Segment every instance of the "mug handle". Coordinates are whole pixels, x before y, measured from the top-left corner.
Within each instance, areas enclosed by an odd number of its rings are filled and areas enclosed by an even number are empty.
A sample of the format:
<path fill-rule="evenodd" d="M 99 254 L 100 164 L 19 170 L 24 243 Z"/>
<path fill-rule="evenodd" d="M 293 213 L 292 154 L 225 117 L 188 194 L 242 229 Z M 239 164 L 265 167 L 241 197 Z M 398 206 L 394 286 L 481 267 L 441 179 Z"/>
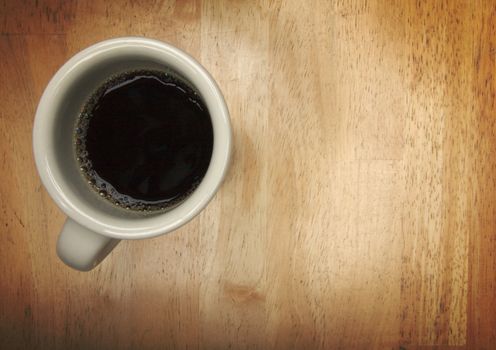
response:
<path fill-rule="evenodd" d="M 68 217 L 58 238 L 57 247 L 57 254 L 64 263 L 77 270 L 84 271 L 89 271 L 99 264 L 114 248 L 120 241 L 120 240 L 107 237 L 87 229 Z"/>

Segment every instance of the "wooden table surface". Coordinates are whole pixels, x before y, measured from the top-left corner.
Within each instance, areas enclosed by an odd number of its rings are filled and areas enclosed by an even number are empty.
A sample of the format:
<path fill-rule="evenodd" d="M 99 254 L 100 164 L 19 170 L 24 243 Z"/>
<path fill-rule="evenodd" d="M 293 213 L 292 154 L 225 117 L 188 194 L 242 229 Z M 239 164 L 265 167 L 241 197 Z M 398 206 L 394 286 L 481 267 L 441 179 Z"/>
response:
<path fill-rule="evenodd" d="M 1 0 L 0 11 L 0 349 L 496 349 L 496 2 L 487 1 L 382 1 L 378 0 L 292 1 L 17 1 Z M 137 35 L 164 40 L 192 54 L 212 73 L 223 91 L 231 113 L 235 144 L 232 166 L 222 189 L 199 217 L 174 233 L 151 240 L 124 242 L 95 270 L 84 274 L 62 265 L 55 253 L 56 238 L 65 219 L 41 185 L 34 166 L 31 137 L 34 114 L 41 93 L 54 72 L 72 55 L 97 41 L 123 35 Z"/>

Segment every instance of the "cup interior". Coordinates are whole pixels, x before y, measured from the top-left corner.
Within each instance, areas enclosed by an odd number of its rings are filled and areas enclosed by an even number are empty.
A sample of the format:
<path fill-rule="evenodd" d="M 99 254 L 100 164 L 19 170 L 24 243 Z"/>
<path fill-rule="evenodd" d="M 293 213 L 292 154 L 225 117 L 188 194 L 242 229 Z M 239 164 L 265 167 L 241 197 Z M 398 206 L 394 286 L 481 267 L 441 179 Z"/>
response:
<path fill-rule="evenodd" d="M 81 52 L 65 64 L 54 77 L 45 91 L 39 106 L 35 120 L 34 137 L 34 150 L 39 172 L 45 186 L 62 210 L 81 224 L 93 230 L 109 236 L 121 238 L 141 238 L 167 232 L 187 222 L 203 208 L 215 193 L 223 178 L 229 161 L 231 139 L 228 112 L 221 94 L 214 81 L 203 68 L 190 57 L 177 49 L 163 43 L 147 39 L 129 38 L 112 40 L 95 45 Z M 210 114 L 214 131 L 214 146 L 209 168 L 201 183 L 189 197 L 176 207 L 164 213 L 159 211 L 144 215 L 138 212 L 119 208 L 100 197 L 88 184 L 80 172 L 74 149 L 74 129 L 76 121 L 84 105 L 93 92 L 107 80 L 114 75 L 134 69 L 145 69 L 170 70 L 179 75 L 193 86 L 205 102 Z"/>

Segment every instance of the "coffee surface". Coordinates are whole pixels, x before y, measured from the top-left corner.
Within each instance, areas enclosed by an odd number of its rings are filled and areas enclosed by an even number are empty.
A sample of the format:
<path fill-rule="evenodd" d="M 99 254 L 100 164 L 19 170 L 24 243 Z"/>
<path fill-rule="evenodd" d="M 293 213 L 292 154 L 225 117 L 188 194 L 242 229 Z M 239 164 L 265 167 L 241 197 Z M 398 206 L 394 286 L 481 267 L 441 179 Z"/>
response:
<path fill-rule="evenodd" d="M 95 91 L 84 107 L 76 125 L 75 136 L 75 145 L 76 155 L 83 175 L 91 186 L 102 196 L 114 204 L 128 209 L 149 211 L 162 210 L 175 205 L 182 201 L 198 186 L 208 169 L 213 147 L 213 130 L 209 113 L 200 96 L 183 80 L 167 72 L 147 70 L 141 70 L 122 73 L 113 77 Z"/>

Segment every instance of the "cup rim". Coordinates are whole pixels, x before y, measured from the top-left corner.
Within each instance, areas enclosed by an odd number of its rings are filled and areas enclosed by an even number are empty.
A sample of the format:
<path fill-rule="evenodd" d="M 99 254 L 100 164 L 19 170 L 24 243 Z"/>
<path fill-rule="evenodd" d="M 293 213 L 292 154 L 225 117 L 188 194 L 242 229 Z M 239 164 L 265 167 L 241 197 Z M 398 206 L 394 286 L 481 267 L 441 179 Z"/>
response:
<path fill-rule="evenodd" d="M 229 113 L 223 96 L 216 82 L 203 66 L 192 57 L 178 48 L 164 42 L 142 37 L 121 37 L 102 41 L 92 45 L 81 51 L 68 60 L 54 75 L 43 92 L 36 112 L 33 130 L 33 149 L 36 166 L 43 184 L 54 201 L 66 215 L 88 229 L 109 237 L 121 239 L 134 239 L 154 237 L 171 231 L 185 224 L 197 215 L 215 195 L 226 174 L 231 159 L 232 134 Z M 154 55 L 163 54 L 163 62 L 167 64 L 172 60 L 191 73 L 202 86 L 195 85 L 201 95 L 209 96 L 206 102 L 209 109 L 214 130 L 214 147 L 209 168 L 198 188 L 179 206 L 167 212 L 139 218 L 123 220 L 101 213 L 96 209 L 84 209 L 68 193 L 62 174 L 56 172 L 54 152 L 46 145 L 51 141 L 52 120 L 55 113 L 54 101 L 65 80 L 69 80 L 79 64 L 88 64 L 101 53 L 126 47 L 144 51 L 153 50 Z"/>

